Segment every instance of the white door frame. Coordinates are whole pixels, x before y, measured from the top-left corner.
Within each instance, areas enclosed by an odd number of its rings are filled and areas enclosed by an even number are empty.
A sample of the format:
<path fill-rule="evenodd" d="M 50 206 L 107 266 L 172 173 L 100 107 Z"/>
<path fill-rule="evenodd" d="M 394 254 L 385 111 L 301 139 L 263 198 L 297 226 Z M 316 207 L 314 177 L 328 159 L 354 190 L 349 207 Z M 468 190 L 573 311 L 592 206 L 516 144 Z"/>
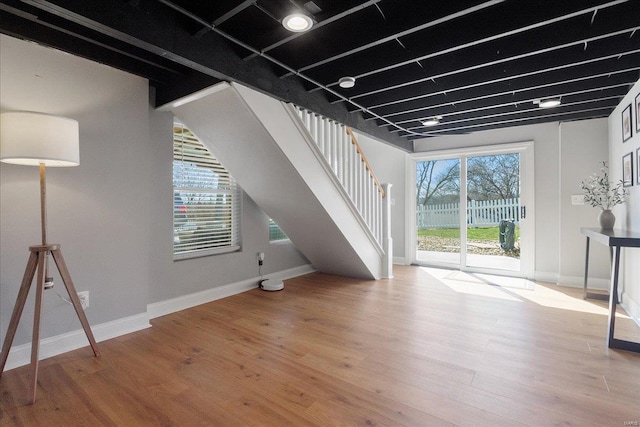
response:
<path fill-rule="evenodd" d="M 461 262 L 460 266 L 461 270 L 533 278 L 535 270 L 535 252 L 534 163 L 534 141 L 526 141 L 492 145 L 423 152 L 410 154 L 407 158 L 407 176 L 406 211 L 405 250 L 410 263 L 416 263 L 417 246 L 416 237 L 416 165 L 418 161 L 461 158 L 461 183 L 466 181 L 466 167 L 462 168 L 462 162 L 466 162 L 467 157 L 497 154 L 520 153 L 520 164 L 521 206 L 526 206 L 526 217 L 521 219 L 520 233 L 523 243 L 520 256 L 521 266 L 520 272 L 501 270 L 486 269 L 475 267 L 466 267 L 465 251 L 466 245 L 466 215 L 460 215 Z M 461 212 L 466 212 L 466 186 L 461 185 Z"/>

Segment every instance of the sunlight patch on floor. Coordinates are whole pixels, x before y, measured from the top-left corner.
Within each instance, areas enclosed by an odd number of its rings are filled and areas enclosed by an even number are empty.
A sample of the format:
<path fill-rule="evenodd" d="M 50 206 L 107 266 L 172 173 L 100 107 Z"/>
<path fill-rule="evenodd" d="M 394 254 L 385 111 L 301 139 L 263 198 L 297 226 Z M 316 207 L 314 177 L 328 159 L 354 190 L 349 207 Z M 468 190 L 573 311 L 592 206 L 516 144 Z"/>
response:
<path fill-rule="evenodd" d="M 528 290 L 535 290 L 535 282 L 524 278 L 519 278 L 477 273 L 471 273 L 459 271 L 453 271 L 445 278 L 452 280 L 462 281 L 479 284 L 483 284 Z"/>
<path fill-rule="evenodd" d="M 517 278 L 512 278 L 482 274 L 467 273 L 455 270 L 449 270 L 425 267 L 419 268 L 428 273 L 455 292 L 488 297 L 513 301 L 522 301 L 510 292 L 506 292 L 497 282 L 506 283 L 507 279 L 512 280 L 514 285 L 519 284 Z"/>
<path fill-rule="evenodd" d="M 528 279 L 494 275 L 464 272 L 457 270 L 452 270 L 429 267 L 418 267 L 423 271 L 429 274 L 454 291 L 460 293 L 521 302 L 526 300 L 545 307 L 589 313 L 607 316 L 608 310 L 607 306 L 599 305 L 590 300 L 585 300 L 580 297 L 572 296 L 552 288 L 553 285 L 542 285 Z M 629 319 L 628 314 L 618 312 L 616 317 Z"/>
<path fill-rule="evenodd" d="M 454 291 L 460 293 L 468 294 L 472 295 L 489 297 L 506 300 L 522 302 L 522 300 L 517 298 L 514 296 L 504 292 L 503 288 L 495 286 L 488 286 L 485 284 L 480 285 L 473 283 L 451 280 L 441 279 L 441 282 Z"/>
<path fill-rule="evenodd" d="M 582 312 L 603 315 L 608 315 L 608 308 L 594 304 L 591 300 L 586 300 L 568 295 L 562 292 L 542 285 L 538 285 L 533 293 L 520 292 L 517 290 L 513 290 L 523 298 L 542 306 Z M 617 317 L 629 318 L 630 317 L 618 312 Z"/>

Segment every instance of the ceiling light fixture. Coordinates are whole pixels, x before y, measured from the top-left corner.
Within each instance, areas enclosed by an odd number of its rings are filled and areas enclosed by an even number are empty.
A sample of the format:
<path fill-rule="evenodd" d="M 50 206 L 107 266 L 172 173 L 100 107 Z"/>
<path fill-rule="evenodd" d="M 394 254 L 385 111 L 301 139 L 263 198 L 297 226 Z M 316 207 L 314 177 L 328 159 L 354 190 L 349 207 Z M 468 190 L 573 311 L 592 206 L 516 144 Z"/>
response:
<path fill-rule="evenodd" d="M 421 125 L 429 127 L 434 126 L 439 124 L 441 119 L 442 119 L 442 116 L 435 116 L 433 117 L 427 118 L 421 121 Z"/>
<path fill-rule="evenodd" d="M 355 86 L 356 79 L 353 77 L 343 77 L 339 79 L 338 83 L 341 88 L 351 88 Z"/>
<path fill-rule="evenodd" d="M 313 25 L 312 19 L 308 16 L 301 13 L 294 13 L 285 17 L 282 21 L 282 25 L 288 30 L 292 32 L 304 32 L 309 30 Z"/>
<path fill-rule="evenodd" d="M 537 102 L 538 106 L 541 108 L 552 108 L 560 105 L 562 103 L 561 102 L 560 98 L 550 98 L 546 99 L 542 99 Z M 535 100 L 534 103 L 536 103 Z"/>

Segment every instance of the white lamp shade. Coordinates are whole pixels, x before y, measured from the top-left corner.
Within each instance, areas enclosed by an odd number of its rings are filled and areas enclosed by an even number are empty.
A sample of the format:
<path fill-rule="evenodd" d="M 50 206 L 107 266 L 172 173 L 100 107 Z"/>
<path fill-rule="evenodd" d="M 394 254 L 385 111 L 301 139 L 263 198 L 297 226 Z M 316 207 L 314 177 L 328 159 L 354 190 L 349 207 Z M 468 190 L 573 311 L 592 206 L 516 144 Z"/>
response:
<path fill-rule="evenodd" d="M 0 161 L 7 163 L 37 166 L 42 163 L 49 167 L 60 167 L 77 166 L 79 162 L 79 126 L 76 120 L 63 117 L 34 112 L 15 111 L 0 114 Z"/>

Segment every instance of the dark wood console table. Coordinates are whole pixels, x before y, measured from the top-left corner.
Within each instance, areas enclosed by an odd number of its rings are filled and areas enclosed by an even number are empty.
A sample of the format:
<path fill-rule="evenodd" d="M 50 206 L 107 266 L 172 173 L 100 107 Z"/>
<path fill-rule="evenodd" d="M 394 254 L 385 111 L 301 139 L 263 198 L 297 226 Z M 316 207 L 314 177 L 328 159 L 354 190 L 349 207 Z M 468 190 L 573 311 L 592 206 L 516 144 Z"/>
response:
<path fill-rule="evenodd" d="M 617 339 L 614 336 L 616 307 L 618 303 L 618 289 L 620 258 L 621 249 L 624 247 L 635 247 L 640 248 L 640 233 L 618 229 L 608 230 L 597 228 L 581 228 L 581 233 L 586 236 L 586 254 L 584 284 L 584 298 L 609 299 L 609 305 L 607 343 L 609 348 L 616 348 L 636 352 L 640 352 L 640 343 Z M 587 287 L 589 258 L 589 251 L 590 239 L 609 247 L 611 260 L 611 281 L 609 295 L 597 294 L 589 292 Z"/>

